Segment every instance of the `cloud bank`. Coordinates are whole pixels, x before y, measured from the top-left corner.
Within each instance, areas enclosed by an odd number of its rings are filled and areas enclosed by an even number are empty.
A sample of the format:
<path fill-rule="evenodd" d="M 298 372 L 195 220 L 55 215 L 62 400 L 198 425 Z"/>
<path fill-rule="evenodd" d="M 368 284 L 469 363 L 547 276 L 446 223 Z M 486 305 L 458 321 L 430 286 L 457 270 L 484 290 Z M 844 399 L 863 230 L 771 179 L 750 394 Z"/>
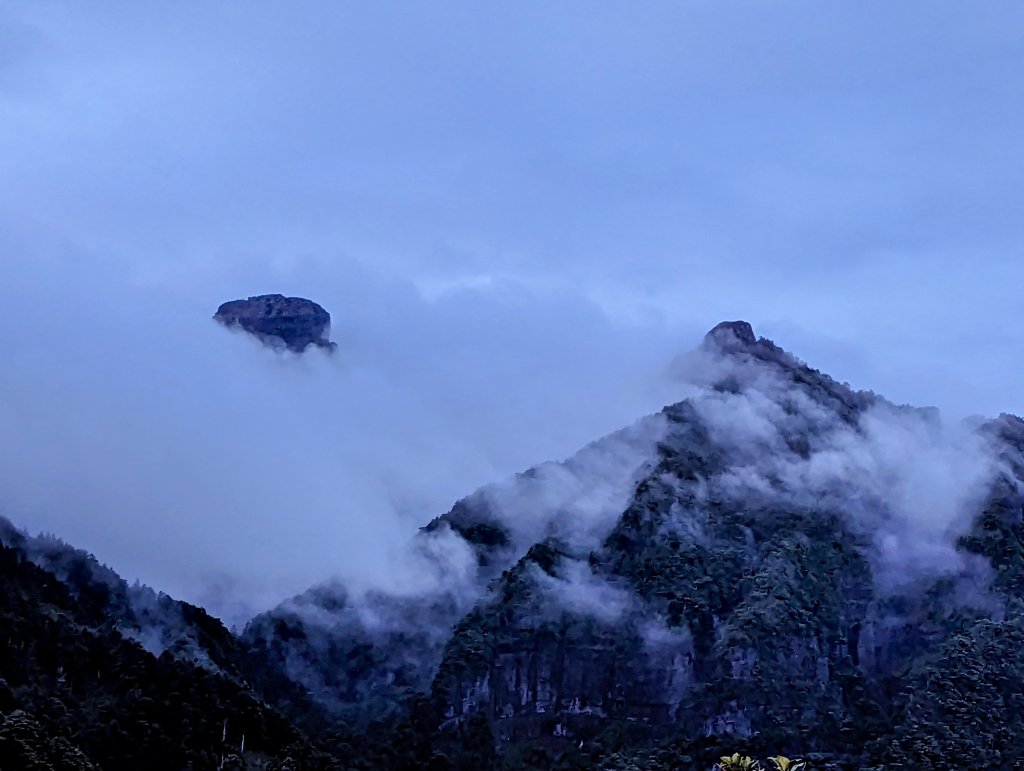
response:
<path fill-rule="evenodd" d="M 775 349 L 767 362 L 742 352 L 722 355 L 705 347 L 682 361 L 693 392 L 688 401 L 727 463 L 721 473 L 708 481 L 702 497 L 754 510 L 767 506 L 823 513 L 842 512 L 852 530 L 872 542 L 877 580 L 893 589 L 941 574 L 953 574 L 978 567 L 956 549 L 957 539 L 968 531 L 1000 478 L 1014 478 L 1004 455 L 1012 450 L 997 444 L 978 420 L 943 420 L 938 410 L 896 405 L 870 392 L 852 392 L 848 387 L 807 371 L 798 359 Z M 681 529 L 699 533 L 700 514 Z"/>
<path fill-rule="evenodd" d="M 236 619 L 332 576 L 393 587 L 411 579 L 401 570 L 405 544 L 422 525 L 480 485 L 521 470 L 539 460 L 567 456 L 585 443 L 659 407 L 668 394 L 657 374 L 671 336 L 653 339 L 649 329 L 616 327 L 591 305 L 573 298 L 536 296 L 515 287 L 452 291 L 427 299 L 413 286 L 358 267 L 314 281 L 284 280 L 250 288 L 295 290 L 298 283 L 334 313 L 335 355 L 311 350 L 301 356 L 274 352 L 243 333 L 229 332 L 209 319 L 219 302 L 251 291 L 206 287 L 192 295 L 135 283 L 114 271 L 96 271 L 92 264 L 20 262 L 6 277 L 13 323 L 0 330 L 4 361 L 0 407 L 0 506 L 13 521 L 32 530 L 48 530 L 92 552 L 124 574 Z"/>
<path fill-rule="evenodd" d="M 1024 271 L 1019 230 L 1024 178 L 1019 159 L 1022 8 L 1006 2 L 968 8 L 893 3 L 755 5 L 534 3 L 489 8 L 454 0 L 423 5 L 306 3 L 301 7 L 110 2 L 98 7 L 57 1 L 0 4 L 0 277 L 6 315 L 0 329 L 0 507 L 18 524 L 55 531 L 128 575 L 241 616 L 329 575 L 390 576 L 396 543 L 478 485 L 559 457 L 681 396 L 657 379 L 660 367 L 718 319 L 743 317 L 836 376 L 909 402 L 939 405 L 956 414 L 1024 412 L 1018 383 L 1024 343 L 1016 311 Z M 213 327 L 207 318 L 223 300 L 272 291 L 309 296 L 334 313 L 338 358 L 282 359 Z M 897 429 L 854 465 L 883 468 L 911 429 Z M 762 405 L 739 405 L 763 428 Z M 908 501 L 928 479 L 904 485 Z M 790 472 L 817 478 L 823 470 L 798 467 Z M 946 497 L 934 506 L 948 520 Z"/>

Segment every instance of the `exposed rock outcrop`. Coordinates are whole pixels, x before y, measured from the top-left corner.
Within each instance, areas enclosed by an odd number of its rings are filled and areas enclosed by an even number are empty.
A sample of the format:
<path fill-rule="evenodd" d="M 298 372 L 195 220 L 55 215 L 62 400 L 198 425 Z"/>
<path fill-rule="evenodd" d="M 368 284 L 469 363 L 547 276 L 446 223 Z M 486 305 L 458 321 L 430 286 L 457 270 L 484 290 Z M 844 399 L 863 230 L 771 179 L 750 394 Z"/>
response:
<path fill-rule="evenodd" d="M 712 342 L 723 348 L 742 346 L 752 346 L 756 344 L 758 339 L 749 323 L 745 321 L 732 321 L 730 322 L 721 322 L 708 332 L 705 339 L 707 344 Z"/>
<path fill-rule="evenodd" d="M 331 316 L 322 306 L 308 299 L 296 297 L 286 297 L 280 294 L 251 296 L 244 300 L 236 300 L 222 303 L 213 318 L 228 327 L 239 327 L 274 347 L 284 347 L 300 354 L 310 345 L 331 350 L 337 346 L 329 340 Z"/>

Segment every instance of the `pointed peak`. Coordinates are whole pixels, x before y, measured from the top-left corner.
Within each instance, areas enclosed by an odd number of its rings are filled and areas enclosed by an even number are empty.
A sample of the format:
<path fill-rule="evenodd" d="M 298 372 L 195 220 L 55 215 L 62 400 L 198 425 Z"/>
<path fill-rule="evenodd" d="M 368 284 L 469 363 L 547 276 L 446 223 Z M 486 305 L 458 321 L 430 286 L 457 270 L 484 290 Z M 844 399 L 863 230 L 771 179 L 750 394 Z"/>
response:
<path fill-rule="evenodd" d="M 720 323 L 705 335 L 705 344 L 711 343 L 724 350 L 732 350 L 756 345 L 758 340 L 750 323 L 742 320 L 738 321 L 725 321 Z"/>
<path fill-rule="evenodd" d="M 706 334 L 703 343 L 704 349 L 726 354 L 746 354 L 760 360 L 771 361 L 788 366 L 794 366 L 801 363 L 778 346 L 770 339 L 757 336 L 749 322 L 738 320 L 721 322 Z"/>

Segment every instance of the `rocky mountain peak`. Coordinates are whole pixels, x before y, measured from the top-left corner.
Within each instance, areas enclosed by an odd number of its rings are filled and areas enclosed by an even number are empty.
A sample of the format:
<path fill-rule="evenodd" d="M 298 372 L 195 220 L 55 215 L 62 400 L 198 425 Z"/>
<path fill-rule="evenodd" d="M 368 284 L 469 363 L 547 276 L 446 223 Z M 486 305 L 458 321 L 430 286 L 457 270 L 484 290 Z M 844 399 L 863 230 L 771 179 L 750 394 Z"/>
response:
<path fill-rule="evenodd" d="M 705 335 L 702 348 L 718 353 L 733 355 L 748 356 L 754 359 L 774 363 L 788 369 L 800 365 L 797 360 L 768 338 L 757 336 L 749 322 L 740 320 L 721 322 Z"/>
<path fill-rule="evenodd" d="M 714 344 L 721 348 L 726 349 L 737 346 L 754 346 L 758 340 L 749 322 L 739 320 L 737 321 L 724 321 L 715 326 L 705 337 L 705 342 Z"/>
<path fill-rule="evenodd" d="M 228 327 L 239 327 L 273 347 L 283 346 L 300 354 L 310 345 L 331 350 L 336 346 L 329 339 L 331 316 L 323 307 L 313 301 L 299 297 L 289 297 L 279 294 L 267 294 L 226 302 L 219 307 L 213 318 Z"/>

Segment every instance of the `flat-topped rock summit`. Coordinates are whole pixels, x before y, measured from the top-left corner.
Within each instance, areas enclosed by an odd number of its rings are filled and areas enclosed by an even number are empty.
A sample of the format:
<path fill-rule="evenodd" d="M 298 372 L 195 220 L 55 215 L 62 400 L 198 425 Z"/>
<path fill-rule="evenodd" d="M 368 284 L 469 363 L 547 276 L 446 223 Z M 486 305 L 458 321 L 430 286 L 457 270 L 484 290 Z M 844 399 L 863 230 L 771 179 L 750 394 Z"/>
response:
<path fill-rule="evenodd" d="M 213 318 L 228 327 L 239 327 L 272 347 L 284 347 L 299 354 L 311 345 L 332 350 L 337 346 L 329 340 L 331 316 L 322 306 L 308 299 L 297 297 L 286 297 L 280 294 L 267 294 L 226 302 L 219 307 Z"/>

